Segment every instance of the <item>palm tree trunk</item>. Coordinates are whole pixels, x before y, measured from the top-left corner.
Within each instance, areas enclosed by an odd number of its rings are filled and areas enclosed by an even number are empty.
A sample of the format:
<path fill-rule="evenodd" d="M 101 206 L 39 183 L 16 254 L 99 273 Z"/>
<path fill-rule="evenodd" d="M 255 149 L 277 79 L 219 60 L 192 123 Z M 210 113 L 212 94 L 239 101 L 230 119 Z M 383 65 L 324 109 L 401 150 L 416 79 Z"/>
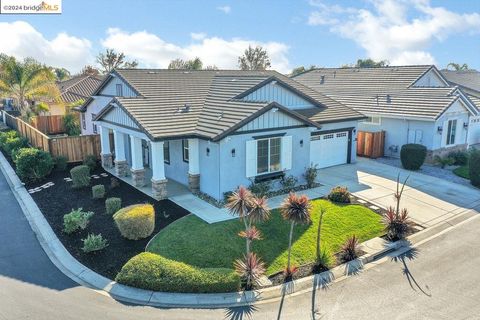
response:
<path fill-rule="evenodd" d="M 247 236 L 246 241 L 246 255 L 248 258 L 248 256 L 250 252 L 250 241 Z M 245 215 L 243 219 L 244 221 L 245 226 L 245 230 L 247 233 L 250 228 L 249 224 L 248 224 L 246 216 Z"/>
<path fill-rule="evenodd" d="M 320 217 L 318 226 L 317 231 L 317 240 L 316 253 L 316 257 L 317 263 L 320 259 L 321 249 L 321 229 L 324 212 L 322 209 L 320 212 Z"/>
<path fill-rule="evenodd" d="M 291 271 L 290 271 L 291 253 L 291 248 L 293 233 L 294 226 L 295 222 L 292 221 L 289 236 L 289 246 L 288 253 L 287 268 L 287 272 L 289 275 Z"/>

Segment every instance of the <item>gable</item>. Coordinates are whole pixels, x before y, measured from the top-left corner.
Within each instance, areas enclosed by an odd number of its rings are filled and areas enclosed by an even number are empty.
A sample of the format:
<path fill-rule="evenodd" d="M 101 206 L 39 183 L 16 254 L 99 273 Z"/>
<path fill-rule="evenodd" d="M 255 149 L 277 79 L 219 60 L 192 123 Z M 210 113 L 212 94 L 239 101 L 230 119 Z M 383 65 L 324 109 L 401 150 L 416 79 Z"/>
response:
<path fill-rule="evenodd" d="M 114 96 L 118 96 L 117 93 L 117 84 L 122 86 L 122 97 L 134 97 L 138 96 L 134 90 L 124 81 L 118 77 L 112 74 L 112 76 L 110 80 L 105 84 L 98 94 L 99 95 Z"/>
<path fill-rule="evenodd" d="M 415 82 L 412 87 L 447 87 L 449 86 L 440 75 L 434 68 L 431 68 L 430 70 L 423 75 L 417 80 Z"/>
<path fill-rule="evenodd" d="M 293 110 L 298 109 L 303 109 L 310 108 L 314 107 L 314 105 L 296 93 L 287 88 L 280 84 L 276 81 L 271 81 L 250 93 L 241 99 L 244 101 L 255 102 L 275 102 L 281 105 Z"/>
<path fill-rule="evenodd" d="M 466 106 L 461 99 L 457 99 L 445 112 L 447 114 L 455 114 L 466 113 L 470 113 Z"/>
<path fill-rule="evenodd" d="M 238 129 L 237 132 L 254 131 L 258 130 L 273 129 L 283 128 L 287 127 L 302 126 L 306 124 L 301 121 L 290 116 L 277 108 L 274 108 L 260 115 L 243 126 Z"/>
<path fill-rule="evenodd" d="M 111 104 L 113 105 L 110 105 L 110 110 L 109 110 L 104 114 L 98 120 L 107 122 L 121 126 L 135 129 L 139 129 L 139 127 L 135 122 L 123 109 L 116 105 Z"/>

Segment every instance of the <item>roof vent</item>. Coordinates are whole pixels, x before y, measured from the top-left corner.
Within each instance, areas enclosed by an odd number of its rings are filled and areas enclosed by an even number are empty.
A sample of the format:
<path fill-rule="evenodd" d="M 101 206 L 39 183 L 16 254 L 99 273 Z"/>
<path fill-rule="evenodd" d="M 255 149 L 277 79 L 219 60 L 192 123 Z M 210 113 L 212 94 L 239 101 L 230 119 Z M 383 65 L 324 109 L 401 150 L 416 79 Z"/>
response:
<path fill-rule="evenodd" d="M 234 82 L 238 80 L 234 78 L 230 80 L 230 81 Z"/>
<path fill-rule="evenodd" d="M 157 74 L 157 72 L 153 71 L 149 71 L 146 73 L 151 74 Z"/>
<path fill-rule="evenodd" d="M 190 105 L 186 104 L 185 104 L 183 109 L 182 112 L 189 112 L 191 107 Z"/>
<path fill-rule="evenodd" d="M 377 105 L 379 104 L 379 95 L 376 95 L 376 99 L 375 97 Z"/>
<path fill-rule="evenodd" d="M 224 113 L 223 110 L 217 118 L 217 120 L 221 120 L 223 117 Z"/>
<path fill-rule="evenodd" d="M 333 74 L 333 78 L 336 78 L 336 71 L 334 71 Z"/>
<path fill-rule="evenodd" d="M 390 104 L 391 102 L 391 98 L 390 94 L 387 94 L 386 97 L 386 102 Z"/>
<path fill-rule="evenodd" d="M 276 82 L 278 81 L 275 80 L 271 81 L 272 86 L 273 85 L 276 85 L 278 83 Z"/>
<path fill-rule="evenodd" d="M 320 84 L 324 84 L 325 80 L 325 75 L 321 75 L 320 82 Z"/>
<path fill-rule="evenodd" d="M 192 72 L 188 71 L 183 71 L 184 74 L 190 74 Z"/>

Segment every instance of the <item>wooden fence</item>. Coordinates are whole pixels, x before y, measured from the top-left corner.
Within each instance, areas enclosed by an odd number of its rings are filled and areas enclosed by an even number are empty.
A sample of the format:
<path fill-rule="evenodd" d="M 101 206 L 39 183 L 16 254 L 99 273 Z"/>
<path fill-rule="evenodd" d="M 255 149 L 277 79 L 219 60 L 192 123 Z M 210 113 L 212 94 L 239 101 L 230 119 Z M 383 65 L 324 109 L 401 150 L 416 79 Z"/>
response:
<path fill-rule="evenodd" d="M 52 157 L 63 156 L 67 157 L 68 162 L 79 162 L 84 160 L 85 156 L 93 154 L 99 158 L 101 149 L 100 144 L 100 139 L 99 135 L 72 136 L 58 137 L 50 137 L 18 118 L 12 116 L 4 112 L 7 126 L 19 132 L 23 137 L 27 138 L 30 144 L 34 147 L 39 148 L 50 153 Z"/>
<path fill-rule="evenodd" d="M 357 136 L 357 155 L 371 158 L 375 158 L 382 157 L 384 154 L 385 131 L 376 132 L 372 132 L 358 131 Z"/>
<path fill-rule="evenodd" d="M 49 115 L 47 116 L 37 116 L 32 119 L 31 124 L 34 127 L 45 134 L 49 135 L 56 134 L 60 134 L 65 133 L 65 127 L 64 122 L 63 115 Z"/>

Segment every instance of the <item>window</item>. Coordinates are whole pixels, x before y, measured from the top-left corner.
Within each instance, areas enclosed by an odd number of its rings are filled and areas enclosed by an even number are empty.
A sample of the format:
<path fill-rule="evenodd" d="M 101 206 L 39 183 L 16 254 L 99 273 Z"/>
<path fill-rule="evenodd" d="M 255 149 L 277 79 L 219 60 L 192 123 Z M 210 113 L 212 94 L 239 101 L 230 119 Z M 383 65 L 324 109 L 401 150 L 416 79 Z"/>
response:
<path fill-rule="evenodd" d="M 450 145 L 455 144 L 456 130 L 457 124 L 457 120 L 450 120 L 448 121 L 447 132 L 447 138 L 446 145 Z"/>
<path fill-rule="evenodd" d="M 188 139 L 183 139 L 182 142 L 182 147 L 183 161 L 188 162 L 189 160 L 189 150 Z"/>
<path fill-rule="evenodd" d="M 122 97 L 123 95 L 123 88 L 122 84 L 116 84 L 116 96 Z"/>
<path fill-rule="evenodd" d="M 169 164 L 170 164 L 170 162 L 169 141 L 164 141 L 163 147 L 164 155 L 164 163 Z"/>
<path fill-rule="evenodd" d="M 86 124 L 85 113 L 82 113 L 81 115 L 82 127 L 85 131 L 86 128 Z"/>
<path fill-rule="evenodd" d="M 93 121 L 93 120 L 96 116 L 97 115 L 92 113 L 91 115 L 92 117 L 92 121 L 93 133 L 96 134 L 97 132 L 97 126 Z"/>
<path fill-rule="evenodd" d="M 381 124 L 381 117 L 369 117 L 364 121 L 363 122 L 364 124 L 379 125 Z"/>
<path fill-rule="evenodd" d="M 276 137 L 267 139 L 257 140 L 257 174 L 261 174 L 279 171 L 281 168 L 281 137 Z"/>

